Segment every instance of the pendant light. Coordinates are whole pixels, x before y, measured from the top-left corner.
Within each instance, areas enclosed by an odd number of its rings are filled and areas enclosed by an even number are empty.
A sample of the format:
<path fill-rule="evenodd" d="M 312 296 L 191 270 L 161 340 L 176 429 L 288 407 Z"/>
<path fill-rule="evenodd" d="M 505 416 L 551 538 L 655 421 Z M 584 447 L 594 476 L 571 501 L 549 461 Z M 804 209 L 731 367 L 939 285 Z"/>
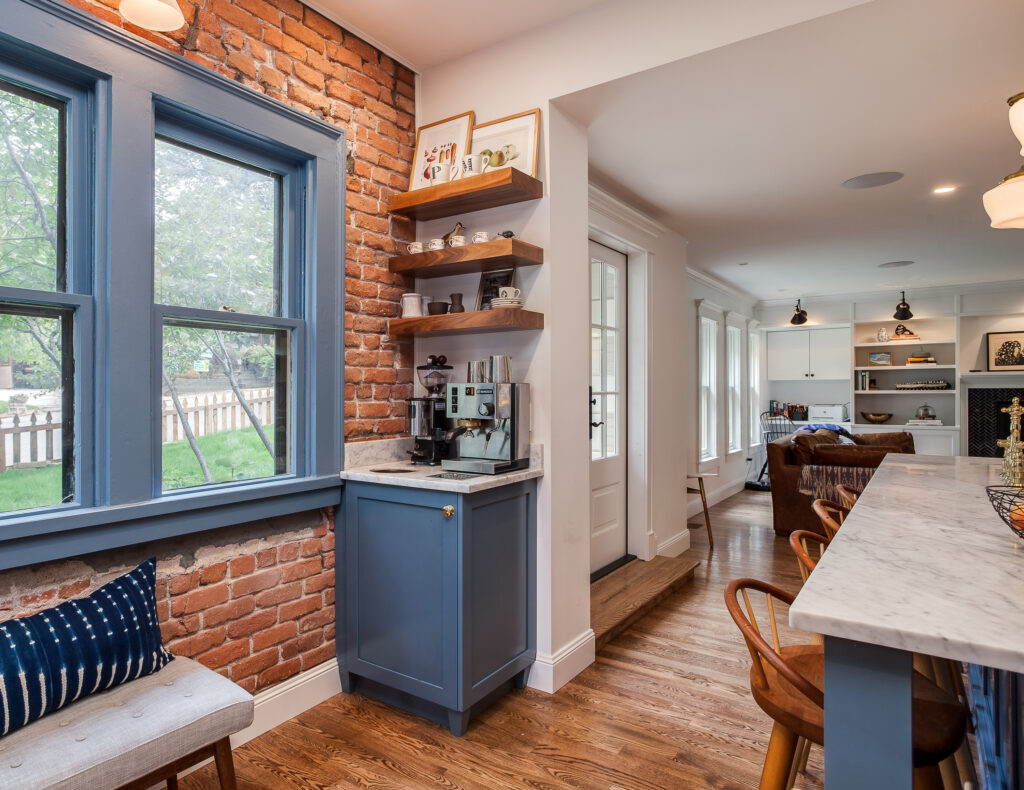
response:
<path fill-rule="evenodd" d="M 119 7 L 120 12 L 125 20 L 138 26 L 152 31 L 167 32 L 179 29 L 185 24 L 185 20 L 176 0 L 122 0 Z"/>
<path fill-rule="evenodd" d="M 800 299 L 798 299 L 793 315 L 790 322 L 793 325 L 801 325 L 807 322 L 807 311 L 802 309 Z"/>
<path fill-rule="evenodd" d="M 996 187 L 983 194 L 983 205 L 991 220 L 991 227 L 996 228 L 1024 228 L 1024 166 L 1017 171 L 1007 176 Z M 1024 97 L 1024 93 L 1018 93 L 1007 100 L 1009 107 L 1009 120 L 1012 132 L 1022 144 L 1021 152 L 1024 156 L 1024 102 L 1019 101 Z"/>
<path fill-rule="evenodd" d="M 913 315 L 905 298 L 905 292 L 901 290 L 901 301 L 897 306 L 892 318 L 902 321 L 913 318 Z"/>

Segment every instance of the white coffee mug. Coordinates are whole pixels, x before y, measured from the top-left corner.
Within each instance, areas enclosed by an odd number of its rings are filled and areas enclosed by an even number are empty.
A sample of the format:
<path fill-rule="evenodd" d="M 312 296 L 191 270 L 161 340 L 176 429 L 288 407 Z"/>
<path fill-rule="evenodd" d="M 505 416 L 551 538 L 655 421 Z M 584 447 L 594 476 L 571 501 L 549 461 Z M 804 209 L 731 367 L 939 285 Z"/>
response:
<path fill-rule="evenodd" d="M 423 243 L 424 242 L 418 241 L 407 244 L 407 247 L 410 254 L 422 253 L 424 248 Z"/>
<path fill-rule="evenodd" d="M 445 241 L 441 238 L 434 238 L 429 241 L 428 248 L 431 250 L 442 250 L 445 246 Z"/>
<path fill-rule="evenodd" d="M 450 238 L 449 241 L 450 246 L 455 247 L 460 247 L 466 245 L 466 237 L 463 235 L 455 235 Z"/>
<path fill-rule="evenodd" d="M 478 231 L 473 234 L 473 243 L 482 243 L 490 241 L 490 233 L 485 231 Z"/>
<path fill-rule="evenodd" d="M 402 313 L 402 317 L 419 317 L 423 315 L 421 300 L 421 295 L 416 293 L 406 293 L 401 296 Z"/>
<path fill-rule="evenodd" d="M 489 164 L 489 160 L 480 154 L 469 154 L 462 157 L 461 164 L 463 175 L 465 177 L 482 174 Z"/>
<path fill-rule="evenodd" d="M 500 298 L 507 299 L 519 298 L 521 295 L 521 290 L 518 288 L 508 286 L 498 288 Z"/>
<path fill-rule="evenodd" d="M 428 178 L 432 185 L 447 183 L 453 176 L 453 169 L 450 163 L 442 163 L 436 162 L 428 166 L 427 170 Z"/>

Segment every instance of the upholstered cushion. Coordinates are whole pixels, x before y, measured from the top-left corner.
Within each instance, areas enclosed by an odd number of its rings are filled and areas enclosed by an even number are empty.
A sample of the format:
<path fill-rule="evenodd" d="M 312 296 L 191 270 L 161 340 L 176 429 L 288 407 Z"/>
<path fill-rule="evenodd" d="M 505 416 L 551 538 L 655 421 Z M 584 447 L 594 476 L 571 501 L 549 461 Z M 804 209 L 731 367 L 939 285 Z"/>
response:
<path fill-rule="evenodd" d="M 0 788 L 7 790 L 105 790 L 123 785 L 252 724 L 254 708 L 252 696 L 231 681 L 187 658 L 178 657 L 162 671 L 85 698 L 0 740 Z"/>
<path fill-rule="evenodd" d="M 130 572 L 107 583 L 87 597 L 68 601 L 33 615 L 0 623 L 0 735 L 4 735 L 82 697 L 157 671 L 174 658 L 164 649 L 157 620 L 155 596 L 155 559 L 150 559 Z"/>
<path fill-rule="evenodd" d="M 792 444 L 793 459 L 796 464 L 801 465 L 811 463 L 814 448 L 820 445 L 838 445 L 838 434 L 826 429 L 820 429 L 813 433 L 799 432 L 793 435 Z"/>
<path fill-rule="evenodd" d="M 908 432 L 892 432 L 888 433 L 860 434 L 854 434 L 854 441 L 859 445 L 876 445 L 892 446 L 900 448 L 897 452 L 910 453 L 915 453 L 915 448 L 913 435 Z"/>

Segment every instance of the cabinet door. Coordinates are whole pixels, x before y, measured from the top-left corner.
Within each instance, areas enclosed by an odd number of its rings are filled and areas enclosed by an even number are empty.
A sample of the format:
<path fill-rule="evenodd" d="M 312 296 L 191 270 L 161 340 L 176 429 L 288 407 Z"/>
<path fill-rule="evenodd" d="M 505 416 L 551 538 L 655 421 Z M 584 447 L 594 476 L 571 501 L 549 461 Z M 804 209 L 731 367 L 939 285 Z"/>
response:
<path fill-rule="evenodd" d="M 787 330 L 787 331 L 766 332 L 766 375 L 768 380 L 801 380 L 807 378 L 809 373 L 808 363 L 809 357 L 809 330 Z"/>
<path fill-rule="evenodd" d="M 823 329 L 809 330 L 810 374 L 815 379 L 849 380 L 851 376 L 851 334 L 848 328 Z"/>
<path fill-rule="evenodd" d="M 915 453 L 920 454 L 946 456 L 954 456 L 959 454 L 959 433 L 955 432 L 920 430 L 916 431 L 911 430 L 915 444 Z"/>

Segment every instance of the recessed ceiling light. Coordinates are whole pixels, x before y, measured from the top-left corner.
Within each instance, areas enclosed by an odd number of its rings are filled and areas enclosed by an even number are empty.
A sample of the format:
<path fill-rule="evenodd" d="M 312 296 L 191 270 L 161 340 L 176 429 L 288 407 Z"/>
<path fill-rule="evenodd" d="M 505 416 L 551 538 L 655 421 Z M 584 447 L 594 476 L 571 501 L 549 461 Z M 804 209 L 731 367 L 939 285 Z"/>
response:
<path fill-rule="evenodd" d="M 777 291 L 781 293 L 785 292 L 789 289 L 783 288 L 778 288 Z"/>
<path fill-rule="evenodd" d="M 900 268 L 910 266 L 914 264 L 914 261 L 906 260 L 900 261 L 894 261 L 882 263 L 877 266 L 880 268 Z"/>
<path fill-rule="evenodd" d="M 737 265 L 740 266 L 745 266 L 749 265 L 749 262 L 738 262 Z"/>
<path fill-rule="evenodd" d="M 843 182 L 842 186 L 848 189 L 860 189 L 876 187 L 886 185 L 899 180 L 903 177 L 904 173 L 893 171 L 880 172 L 865 174 L 851 178 Z"/>
<path fill-rule="evenodd" d="M 933 189 L 933 194 L 943 194 L 950 193 L 955 191 L 957 187 L 955 186 L 941 186 Z"/>

